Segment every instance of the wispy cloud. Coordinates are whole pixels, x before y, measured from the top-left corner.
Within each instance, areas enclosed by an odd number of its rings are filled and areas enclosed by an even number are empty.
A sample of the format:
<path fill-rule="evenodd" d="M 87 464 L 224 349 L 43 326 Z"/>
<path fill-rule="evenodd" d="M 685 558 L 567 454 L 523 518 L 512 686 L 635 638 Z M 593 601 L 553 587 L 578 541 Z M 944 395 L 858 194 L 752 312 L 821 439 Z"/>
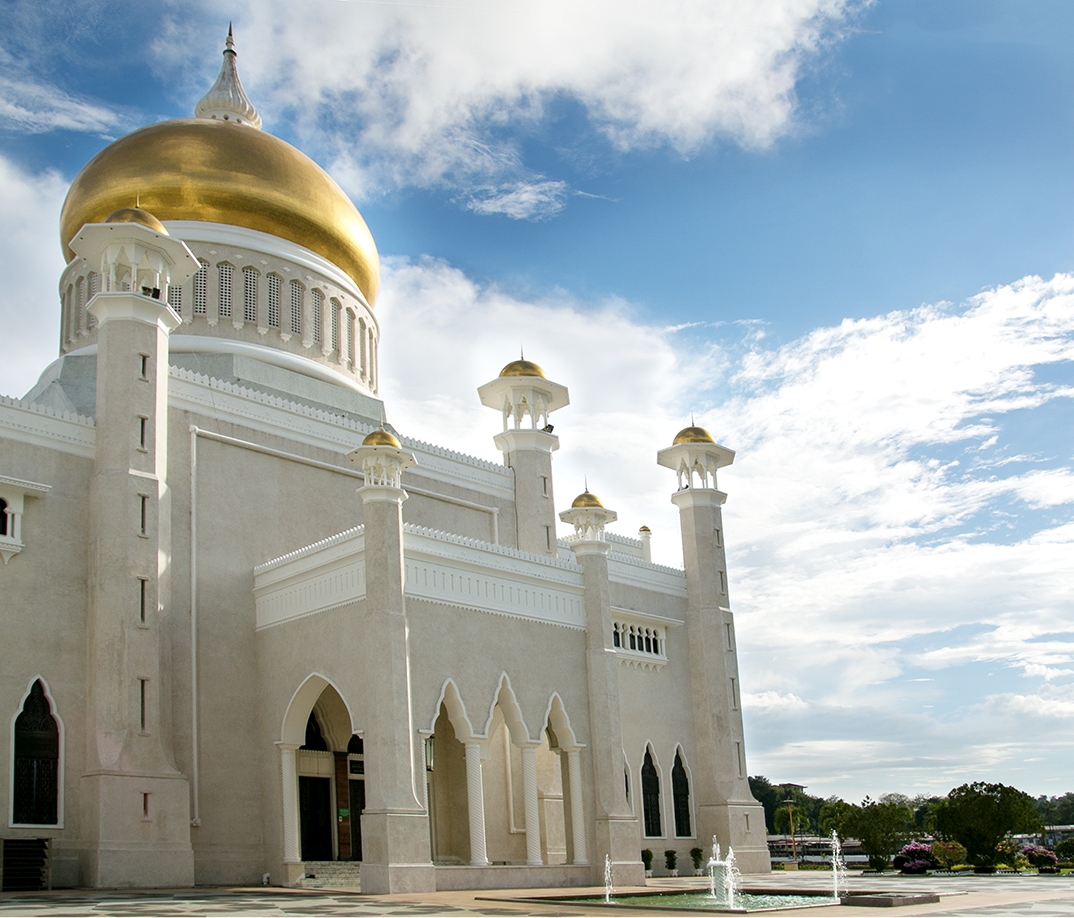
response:
<path fill-rule="evenodd" d="M 491 188 L 481 188 L 469 193 L 467 207 L 477 213 L 486 215 L 501 214 L 517 220 L 538 221 L 552 217 L 564 208 L 570 194 L 570 188 L 567 183 L 560 181 L 538 181 Z"/>
<path fill-rule="evenodd" d="M 7 129 L 31 133 L 44 133 L 56 130 L 64 130 L 106 134 L 122 126 L 124 120 L 116 111 L 99 103 L 71 96 L 55 86 L 30 80 L 1 76 L 0 81 L 0 125 Z"/>

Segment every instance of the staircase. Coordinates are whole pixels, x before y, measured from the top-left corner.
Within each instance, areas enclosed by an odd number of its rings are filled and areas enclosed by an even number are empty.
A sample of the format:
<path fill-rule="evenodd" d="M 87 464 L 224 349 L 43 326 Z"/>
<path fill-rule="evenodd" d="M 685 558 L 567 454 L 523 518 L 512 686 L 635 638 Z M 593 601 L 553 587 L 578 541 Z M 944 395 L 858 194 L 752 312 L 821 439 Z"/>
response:
<path fill-rule="evenodd" d="M 37 890 L 51 888 L 49 853 L 49 838 L 25 838 L 13 839 L 0 839 L 0 891 Z"/>
<path fill-rule="evenodd" d="M 298 885 L 302 888 L 313 889 L 322 889 L 327 888 L 360 890 L 360 862 L 354 861 L 305 861 L 305 875 Z"/>

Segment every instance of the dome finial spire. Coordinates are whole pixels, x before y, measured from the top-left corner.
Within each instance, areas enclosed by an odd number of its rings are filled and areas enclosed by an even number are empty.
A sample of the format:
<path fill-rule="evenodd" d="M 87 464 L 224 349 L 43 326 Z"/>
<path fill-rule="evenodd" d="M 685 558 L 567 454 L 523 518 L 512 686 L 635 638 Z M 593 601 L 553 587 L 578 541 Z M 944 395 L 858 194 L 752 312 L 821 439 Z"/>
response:
<path fill-rule="evenodd" d="M 206 94 L 197 104 L 195 110 L 195 117 L 223 120 L 260 129 L 262 122 L 259 114 L 245 93 L 238 75 L 232 25 L 230 24 L 220 72 L 214 84 Z"/>

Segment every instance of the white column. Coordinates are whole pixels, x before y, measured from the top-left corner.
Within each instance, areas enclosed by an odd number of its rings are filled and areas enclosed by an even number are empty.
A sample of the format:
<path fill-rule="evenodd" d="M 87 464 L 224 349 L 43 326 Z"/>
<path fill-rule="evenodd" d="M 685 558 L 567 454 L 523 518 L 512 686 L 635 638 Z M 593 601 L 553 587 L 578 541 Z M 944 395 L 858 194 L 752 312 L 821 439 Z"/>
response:
<path fill-rule="evenodd" d="M 582 782 L 580 758 L 580 753 L 578 749 L 571 749 L 566 751 L 568 759 L 568 767 L 571 807 L 571 821 L 573 841 L 574 857 L 573 864 L 578 865 L 588 865 L 582 794 Z"/>
<path fill-rule="evenodd" d="M 486 850 L 485 824 L 483 800 L 483 785 L 481 765 L 480 744 L 475 742 L 467 742 L 465 747 L 470 845 L 472 866 L 488 866 Z"/>
<path fill-rule="evenodd" d="M 539 866 L 543 864 L 540 842 L 539 807 L 535 755 L 535 748 L 531 746 L 520 746 L 525 812 L 525 825 L 527 856 L 527 865 L 532 866 Z"/>
<path fill-rule="evenodd" d="M 299 831 L 299 820 L 297 790 L 298 780 L 296 758 L 297 745 L 293 744 L 278 743 L 281 759 L 281 768 L 283 823 L 283 862 L 300 862 Z"/>

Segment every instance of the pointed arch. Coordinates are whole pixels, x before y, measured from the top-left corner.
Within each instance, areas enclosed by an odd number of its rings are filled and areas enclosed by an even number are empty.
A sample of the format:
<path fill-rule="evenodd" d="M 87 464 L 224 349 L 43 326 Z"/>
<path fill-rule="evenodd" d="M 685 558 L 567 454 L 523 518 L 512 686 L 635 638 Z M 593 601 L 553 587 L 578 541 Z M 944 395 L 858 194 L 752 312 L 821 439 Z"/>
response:
<path fill-rule="evenodd" d="M 651 742 L 646 741 L 640 772 L 640 779 L 643 826 L 644 837 L 664 837 L 660 800 L 661 780 L 661 772 L 656 754 Z"/>
<path fill-rule="evenodd" d="M 556 738 L 558 746 L 565 750 L 581 748 L 570 722 L 569 716 L 566 711 L 561 697 L 558 692 L 553 692 L 549 700 L 544 719 L 545 726 L 550 727 Z"/>
<path fill-rule="evenodd" d="M 64 824 L 64 774 L 65 752 L 65 726 L 57 705 L 47 681 L 40 673 L 31 678 L 11 718 L 9 735 L 10 743 L 9 806 L 8 825 L 47 825 L 62 828 Z M 16 820 L 16 816 L 25 816 L 22 812 L 16 813 L 16 783 L 25 775 L 20 775 L 23 756 L 18 755 L 23 738 L 16 735 L 26 720 L 20 721 L 27 712 L 28 703 L 33 707 L 44 707 L 39 703 L 35 705 L 32 700 L 36 694 L 47 704 L 47 714 L 55 726 L 55 753 L 54 764 L 46 770 L 53 772 L 48 779 L 54 782 L 55 813 L 45 814 L 53 818 L 44 822 Z M 31 712 L 31 716 L 45 712 Z M 46 750 L 50 758 L 52 750 Z"/>
<path fill-rule="evenodd" d="M 448 716 L 456 735 L 460 742 L 473 741 L 477 739 L 460 694 L 457 685 L 453 679 L 449 677 L 444 683 L 434 709 L 429 728 L 430 733 L 434 732 L 436 721 L 440 715 L 440 711 L 442 706 L 447 710 Z"/>
<path fill-rule="evenodd" d="M 500 708 L 505 724 L 509 730 L 512 742 L 518 745 L 524 745 L 532 742 L 509 677 L 505 672 L 501 672 L 497 690 L 489 710 L 489 715 L 485 725 L 484 734 L 486 738 L 490 736 L 490 730 L 492 726 L 496 708 Z"/>
<path fill-rule="evenodd" d="M 332 740 L 340 740 L 343 744 L 337 748 L 345 748 L 350 735 L 356 731 L 353 714 L 343 694 L 335 683 L 328 677 L 316 672 L 310 674 L 293 694 L 283 718 L 280 733 L 280 742 L 298 747 L 305 741 L 306 727 L 309 715 L 314 709 L 326 687 L 331 687 L 342 703 L 351 729 L 345 738 L 332 736 Z M 323 721 L 320 725 L 325 728 Z"/>
<path fill-rule="evenodd" d="M 683 747 L 679 743 L 676 747 L 671 774 L 672 802 L 675 836 L 682 838 L 694 837 L 693 803 L 691 789 L 693 785 L 692 777 Z"/>

